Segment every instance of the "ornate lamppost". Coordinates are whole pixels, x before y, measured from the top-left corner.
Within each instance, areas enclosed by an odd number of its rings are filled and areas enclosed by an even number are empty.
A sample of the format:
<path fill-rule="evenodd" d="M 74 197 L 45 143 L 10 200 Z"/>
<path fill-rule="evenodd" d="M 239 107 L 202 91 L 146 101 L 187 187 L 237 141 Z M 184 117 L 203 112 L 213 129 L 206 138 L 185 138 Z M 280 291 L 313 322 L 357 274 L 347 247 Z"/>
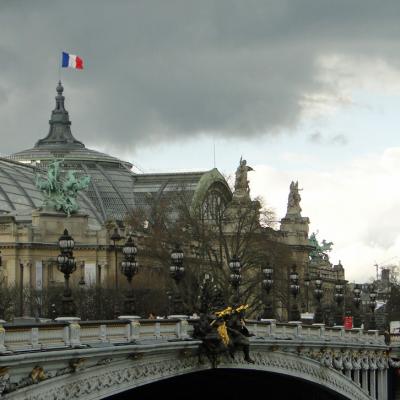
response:
<path fill-rule="evenodd" d="M 206 273 L 205 272 L 204 277 L 202 283 L 200 287 L 199 303 L 199 309 L 201 313 L 207 314 L 211 309 L 213 305 L 214 290 L 213 283 L 213 278 L 210 274 Z"/>
<path fill-rule="evenodd" d="M 324 323 L 323 314 L 321 304 L 321 300 L 323 296 L 323 290 L 322 288 L 323 282 L 319 273 L 318 276 L 316 280 L 315 279 L 315 284 L 314 295 L 317 301 L 317 305 L 314 316 L 314 323 L 320 323 L 318 324 Z"/>
<path fill-rule="evenodd" d="M 293 265 L 290 273 L 289 276 L 290 286 L 289 284 L 290 292 L 293 297 L 291 309 L 290 314 L 290 320 L 293 321 L 300 321 L 301 318 L 297 303 L 297 296 L 299 293 L 300 289 L 299 282 L 299 278 L 298 274 L 296 270 L 296 265 Z"/>
<path fill-rule="evenodd" d="M 306 291 L 306 302 L 305 306 L 306 310 L 305 310 L 308 314 L 309 310 L 309 289 L 311 281 L 310 275 L 309 272 L 306 272 L 304 278 L 304 284 Z"/>
<path fill-rule="evenodd" d="M 355 308 L 355 310 L 353 324 L 355 328 L 360 328 L 362 323 L 361 319 L 360 310 L 360 305 L 362 300 L 361 297 L 361 290 L 360 285 L 356 284 L 353 290 L 353 301 Z"/>
<path fill-rule="evenodd" d="M 64 274 L 64 289 L 62 301 L 62 312 L 63 316 L 72 316 L 76 313 L 76 308 L 72 297 L 72 293 L 69 284 L 69 280 L 70 276 L 76 269 L 76 262 L 73 256 L 73 251 L 75 243 L 73 238 L 69 234 L 66 228 L 61 236 L 60 236 L 58 244 L 59 245 L 60 253 L 57 258 L 57 267 L 60 272 Z"/>
<path fill-rule="evenodd" d="M 130 234 L 127 240 L 122 249 L 124 255 L 124 259 L 121 263 L 121 271 L 127 279 L 129 284 L 129 289 L 126 294 L 126 298 L 124 304 L 124 311 L 126 315 L 135 315 L 135 307 L 134 292 L 132 284 L 133 277 L 137 274 L 138 270 L 138 264 L 136 260 L 137 249 Z"/>
<path fill-rule="evenodd" d="M 376 330 L 375 310 L 377 302 L 376 303 L 377 294 L 375 289 L 374 286 L 371 286 L 370 289 L 369 297 L 370 299 L 368 304 L 370 308 L 371 314 L 370 322 L 369 327 L 370 330 Z"/>
<path fill-rule="evenodd" d="M 228 264 L 231 273 L 230 274 L 230 281 L 233 291 L 233 305 L 235 306 L 239 305 L 240 299 L 240 294 L 239 289 L 241 281 L 241 268 L 242 268 L 240 260 L 235 254 L 230 260 Z"/>
<path fill-rule="evenodd" d="M 272 303 L 272 299 L 269 296 L 271 290 L 273 285 L 273 269 L 268 263 L 267 266 L 262 270 L 263 276 L 263 278 L 262 285 L 265 291 L 266 295 L 266 302 L 264 307 L 263 318 L 266 319 L 274 319 L 274 315 Z"/>
<path fill-rule="evenodd" d="M 335 291 L 334 298 L 336 302 L 335 324 L 335 325 L 340 326 L 344 325 L 343 324 L 343 315 L 342 304 L 344 297 L 344 286 L 342 281 L 338 279 L 337 280 L 335 286 Z"/>
<path fill-rule="evenodd" d="M 112 240 L 113 244 L 114 253 L 115 263 L 115 289 L 118 290 L 118 265 L 117 244 L 115 244 L 121 240 L 121 236 L 118 231 L 118 228 L 114 228 L 113 234 L 111 235 L 110 239 Z"/>
<path fill-rule="evenodd" d="M 176 244 L 175 247 L 171 253 L 171 260 L 172 264 L 170 267 L 170 274 L 172 278 L 175 282 L 175 292 L 173 298 L 173 314 L 178 315 L 185 313 L 184 306 L 180 291 L 180 287 L 179 285 L 184 275 L 185 271 L 183 264 L 184 254 L 182 250 L 178 244 Z"/>

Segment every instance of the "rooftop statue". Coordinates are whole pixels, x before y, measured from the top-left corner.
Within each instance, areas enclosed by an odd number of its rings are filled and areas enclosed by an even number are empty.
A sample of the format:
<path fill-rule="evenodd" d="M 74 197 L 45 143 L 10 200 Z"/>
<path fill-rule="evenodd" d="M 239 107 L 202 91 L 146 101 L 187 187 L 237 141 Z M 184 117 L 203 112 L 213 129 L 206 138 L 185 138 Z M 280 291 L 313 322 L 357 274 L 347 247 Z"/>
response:
<path fill-rule="evenodd" d="M 296 181 L 297 182 L 292 181 L 290 185 L 290 191 L 288 199 L 288 213 L 292 214 L 295 213 L 300 213 L 301 209 L 300 205 L 301 197 L 299 193 L 298 182 Z"/>
<path fill-rule="evenodd" d="M 42 192 L 44 196 L 43 206 L 48 209 L 52 209 L 66 213 L 69 217 L 73 213 L 77 212 L 79 208 L 76 199 L 78 191 L 82 190 L 87 188 L 90 182 L 90 177 L 86 176 L 79 178 L 75 177 L 75 171 L 67 171 L 66 178 L 61 175 L 60 166 L 62 164 L 62 160 L 55 160 L 49 164 L 46 179 L 38 175 L 36 177 L 36 185 Z"/>
<path fill-rule="evenodd" d="M 313 233 L 310 235 L 309 242 L 310 246 L 315 247 L 313 248 L 315 249 L 310 252 L 310 256 L 312 259 L 321 258 L 326 260 L 330 259 L 329 258 L 327 253 L 332 250 L 333 242 L 328 242 L 324 239 L 320 245 L 316 237 L 317 233 Z"/>
<path fill-rule="evenodd" d="M 241 193 L 248 194 L 249 192 L 249 182 L 247 178 L 247 173 L 250 171 L 254 171 L 252 167 L 245 165 L 247 164 L 246 160 L 242 160 L 242 156 L 238 167 L 236 171 L 235 184 L 235 193 Z"/>

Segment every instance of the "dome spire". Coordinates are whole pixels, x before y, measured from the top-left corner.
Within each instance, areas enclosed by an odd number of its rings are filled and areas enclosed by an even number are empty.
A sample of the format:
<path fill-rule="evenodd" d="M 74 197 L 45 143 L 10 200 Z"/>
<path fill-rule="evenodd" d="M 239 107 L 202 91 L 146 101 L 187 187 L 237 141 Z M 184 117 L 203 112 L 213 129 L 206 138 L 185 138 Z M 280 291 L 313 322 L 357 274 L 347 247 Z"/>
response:
<path fill-rule="evenodd" d="M 64 102 L 65 98 L 62 93 L 64 89 L 60 80 L 56 89 L 57 91 L 57 96 L 55 97 L 56 103 L 55 108 L 52 112 L 51 117 L 49 121 L 50 127 L 48 135 L 44 138 L 39 140 L 35 145 L 35 147 L 66 147 L 85 147 L 83 143 L 75 139 L 71 133 L 69 115 L 65 109 Z"/>

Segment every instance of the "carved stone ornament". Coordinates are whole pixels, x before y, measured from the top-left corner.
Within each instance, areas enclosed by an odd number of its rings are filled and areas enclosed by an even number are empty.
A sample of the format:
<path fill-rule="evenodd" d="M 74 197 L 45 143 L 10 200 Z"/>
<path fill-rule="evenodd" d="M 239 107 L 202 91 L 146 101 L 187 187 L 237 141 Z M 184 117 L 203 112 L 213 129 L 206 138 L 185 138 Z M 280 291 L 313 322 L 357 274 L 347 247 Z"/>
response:
<path fill-rule="evenodd" d="M 146 353 L 134 353 L 126 354 L 124 359 L 114 360 L 103 358 L 90 366 L 83 357 L 72 359 L 65 368 L 45 372 L 42 366 L 35 366 L 28 376 L 15 383 L 10 383 L 8 368 L 0 368 L 0 394 L 7 394 L 7 399 L 42 400 L 51 400 L 77 399 L 92 400 L 109 396 L 117 390 L 128 390 L 141 385 L 163 379 L 211 368 L 209 363 L 201 364 L 193 349 L 175 348 L 173 353 L 164 353 L 154 358 L 146 357 Z M 219 368 L 230 368 L 251 369 L 288 375 L 316 383 L 345 396 L 350 392 L 355 400 L 369 400 L 368 395 L 358 384 L 342 373 L 342 369 L 376 368 L 385 369 L 389 364 L 393 366 L 394 361 L 388 358 L 384 351 L 371 351 L 365 350 L 355 351 L 334 349 L 326 347 L 319 348 L 304 346 L 299 352 L 295 351 L 295 346 L 284 346 L 271 352 L 269 346 L 261 347 L 256 346 L 251 352 L 254 364 L 247 363 L 242 354 L 237 354 L 233 360 L 227 355 L 221 355 Z"/>

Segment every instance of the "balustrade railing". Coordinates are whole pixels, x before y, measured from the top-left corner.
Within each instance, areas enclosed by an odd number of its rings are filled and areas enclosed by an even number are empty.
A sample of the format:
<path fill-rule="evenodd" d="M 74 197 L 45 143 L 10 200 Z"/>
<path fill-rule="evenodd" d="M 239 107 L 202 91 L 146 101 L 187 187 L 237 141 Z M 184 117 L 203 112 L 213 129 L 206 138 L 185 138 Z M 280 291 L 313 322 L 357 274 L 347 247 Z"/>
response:
<path fill-rule="evenodd" d="M 141 320 L 137 319 L 104 321 L 79 321 L 79 318 L 69 321 L 35 324 L 22 326 L 0 322 L 0 354 L 5 354 L 39 350 L 47 350 L 80 347 L 94 347 L 118 345 L 137 343 L 145 343 L 149 341 L 172 341 L 192 338 L 194 320 L 174 319 Z M 342 328 L 327 328 L 323 324 L 309 325 L 304 325 L 297 323 L 279 323 L 248 320 L 247 325 L 249 331 L 255 335 L 255 339 L 275 340 L 279 341 L 288 340 L 315 341 L 379 345 L 385 345 L 384 335 L 378 335 L 378 331 L 364 331 L 360 329 L 346 330 Z"/>

